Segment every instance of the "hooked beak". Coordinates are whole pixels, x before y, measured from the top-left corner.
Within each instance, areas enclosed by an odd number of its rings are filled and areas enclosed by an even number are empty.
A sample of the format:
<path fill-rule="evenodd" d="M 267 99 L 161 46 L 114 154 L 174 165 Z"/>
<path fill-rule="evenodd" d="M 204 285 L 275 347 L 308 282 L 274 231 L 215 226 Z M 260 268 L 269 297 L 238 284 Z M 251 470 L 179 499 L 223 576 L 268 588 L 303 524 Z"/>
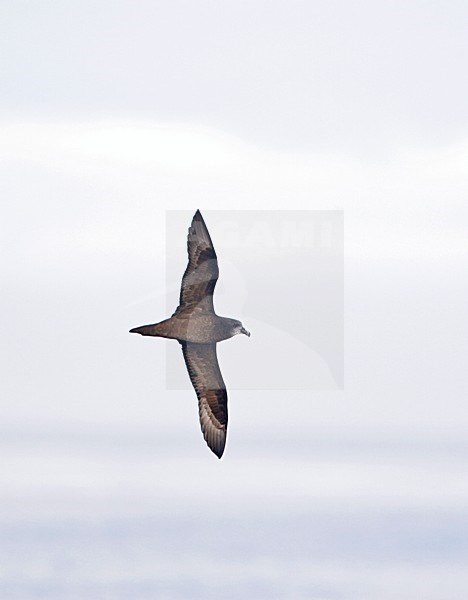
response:
<path fill-rule="evenodd" d="M 249 338 L 250 336 L 251 335 L 249 331 L 248 331 L 243 327 L 242 326 L 241 333 L 247 335 Z"/>

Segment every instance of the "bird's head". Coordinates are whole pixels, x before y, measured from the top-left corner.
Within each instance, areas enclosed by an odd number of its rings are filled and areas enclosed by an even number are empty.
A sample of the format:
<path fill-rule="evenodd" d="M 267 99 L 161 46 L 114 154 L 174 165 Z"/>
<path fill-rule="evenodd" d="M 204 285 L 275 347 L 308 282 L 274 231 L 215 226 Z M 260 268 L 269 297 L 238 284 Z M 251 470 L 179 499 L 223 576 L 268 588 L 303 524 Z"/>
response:
<path fill-rule="evenodd" d="M 250 332 L 245 329 L 240 321 L 232 319 L 232 327 L 231 331 L 232 335 L 244 334 L 250 337 Z"/>

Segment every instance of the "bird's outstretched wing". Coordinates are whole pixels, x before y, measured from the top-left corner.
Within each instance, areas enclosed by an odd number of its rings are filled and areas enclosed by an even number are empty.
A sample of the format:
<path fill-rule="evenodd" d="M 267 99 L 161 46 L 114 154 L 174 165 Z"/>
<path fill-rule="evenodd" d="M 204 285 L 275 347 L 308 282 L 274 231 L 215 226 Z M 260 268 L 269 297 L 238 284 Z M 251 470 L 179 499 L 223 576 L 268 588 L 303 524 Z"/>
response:
<path fill-rule="evenodd" d="M 188 307 L 197 307 L 214 312 L 213 301 L 213 294 L 219 273 L 216 254 L 207 228 L 198 209 L 194 216 L 188 232 L 187 244 L 189 261 L 182 280 L 179 303 L 176 313 Z"/>
<path fill-rule="evenodd" d="M 219 367 L 216 351 L 216 344 L 202 344 L 186 342 L 181 342 L 183 353 L 189 375 L 198 398 L 200 424 L 205 441 L 213 452 L 221 459 L 224 450 L 226 439 L 228 417 L 227 406 L 227 394 L 224 382 Z"/>

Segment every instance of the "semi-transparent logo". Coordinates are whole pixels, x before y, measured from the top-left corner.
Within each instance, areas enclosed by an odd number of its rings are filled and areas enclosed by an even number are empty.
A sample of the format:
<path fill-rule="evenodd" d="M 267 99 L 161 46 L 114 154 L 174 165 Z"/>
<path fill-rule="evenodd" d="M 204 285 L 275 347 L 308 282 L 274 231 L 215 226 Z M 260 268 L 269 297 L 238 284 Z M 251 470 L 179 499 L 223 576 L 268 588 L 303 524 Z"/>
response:
<path fill-rule="evenodd" d="M 218 257 L 219 276 L 214 295 L 215 312 L 219 315 L 240 320 L 251 333 L 251 337 L 237 336 L 217 344 L 218 359 L 227 388 L 252 390 L 343 389 L 343 333 L 344 321 L 343 256 L 343 211 L 243 210 L 235 211 L 207 210 L 202 212 Z M 166 250 L 167 318 L 173 313 L 178 304 L 181 280 L 187 264 L 187 233 L 194 211 L 175 210 L 166 212 Z M 168 389 L 188 389 L 191 385 L 182 356 L 180 344 L 169 340 L 166 345 L 166 385 Z"/>

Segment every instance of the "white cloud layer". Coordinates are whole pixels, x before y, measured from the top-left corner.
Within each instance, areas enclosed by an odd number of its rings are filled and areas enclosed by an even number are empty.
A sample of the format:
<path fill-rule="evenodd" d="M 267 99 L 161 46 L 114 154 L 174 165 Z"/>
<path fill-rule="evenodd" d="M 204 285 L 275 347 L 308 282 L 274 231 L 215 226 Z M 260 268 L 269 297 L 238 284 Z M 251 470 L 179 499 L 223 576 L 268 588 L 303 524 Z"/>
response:
<path fill-rule="evenodd" d="M 247 208 L 345 209 L 347 222 L 346 256 L 358 260 L 393 260 L 439 261 L 445 258 L 456 260 L 466 256 L 467 248 L 463 223 L 466 213 L 468 142 L 460 142 L 434 149 L 402 148 L 383 160 L 359 159 L 344 155 L 281 153 L 254 146 L 235 137 L 206 128 L 184 125 L 137 122 L 76 123 L 4 123 L 0 128 L 0 155 L 8 169 L 4 185 L 5 223 L 10 219 L 9 210 L 16 195 L 23 195 L 27 210 L 46 200 L 46 206 L 60 201 L 64 208 L 79 202 L 93 212 L 93 221 L 75 226 L 76 250 L 104 245 L 112 252 L 131 252 L 141 248 L 137 235 L 125 235 L 133 225 L 132 215 L 136 212 L 150 218 L 165 206 L 182 208 L 188 206 Z M 59 197 L 55 189 L 27 188 L 47 172 L 54 187 L 64 180 L 66 198 Z M 12 169 L 16 174 L 28 165 L 34 173 L 21 182 L 7 174 Z M 119 215 L 110 218 L 104 206 L 117 200 Z M 42 228 L 33 243 L 39 253 L 46 237 Z M 89 189 L 70 191 L 67 186 L 73 180 Z M 53 236 L 65 235 L 59 222 Z"/>

